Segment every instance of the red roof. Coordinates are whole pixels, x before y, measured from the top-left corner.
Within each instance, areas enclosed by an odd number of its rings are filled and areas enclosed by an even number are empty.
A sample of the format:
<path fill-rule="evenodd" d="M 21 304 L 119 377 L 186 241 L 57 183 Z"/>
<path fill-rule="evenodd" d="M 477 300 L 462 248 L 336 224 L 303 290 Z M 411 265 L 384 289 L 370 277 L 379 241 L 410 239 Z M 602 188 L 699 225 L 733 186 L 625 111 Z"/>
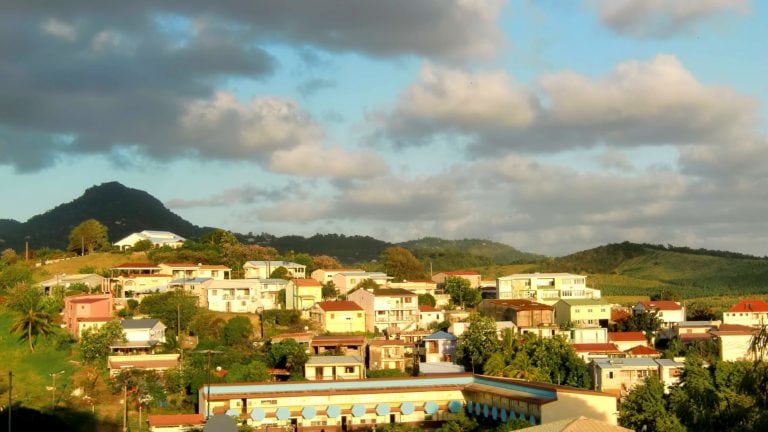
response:
<path fill-rule="evenodd" d="M 356 303 L 352 301 L 345 300 L 343 301 L 325 301 L 316 303 L 316 305 L 326 312 L 331 311 L 361 311 L 364 309 Z"/>
<path fill-rule="evenodd" d="M 646 310 L 682 310 L 682 306 L 674 301 L 669 301 L 662 300 L 658 301 L 644 301 L 640 302 Z"/>
<path fill-rule="evenodd" d="M 750 334 L 755 333 L 758 329 L 754 327 L 742 325 L 734 324 L 721 324 L 719 328 L 715 331 L 715 334 L 726 333 L 741 334 L 745 334 L 749 333 Z"/>
<path fill-rule="evenodd" d="M 436 309 L 436 308 L 430 305 L 419 305 L 419 311 L 422 312 L 440 312 L 440 310 Z"/>
<path fill-rule="evenodd" d="M 152 415 L 148 416 L 148 419 L 150 427 L 161 426 L 185 426 L 189 425 L 196 426 L 205 424 L 204 416 L 201 414 L 173 414 L 171 415 Z"/>
<path fill-rule="evenodd" d="M 645 333 L 637 331 L 633 332 L 608 332 L 608 340 L 617 342 L 636 341 L 646 341 Z"/>
<path fill-rule="evenodd" d="M 578 352 L 597 352 L 604 353 L 602 352 L 618 353 L 622 353 L 615 344 L 609 343 L 585 343 L 583 344 L 573 344 L 574 349 Z"/>
<path fill-rule="evenodd" d="M 626 309 L 622 308 L 612 308 L 611 311 L 611 321 L 615 322 L 618 321 L 622 321 L 626 319 L 630 318 L 631 314 Z"/>
<path fill-rule="evenodd" d="M 699 340 L 711 339 L 715 336 L 708 332 L 704 333 L 682 333 L 678 336 L 681 342 L 689 342 Z"/>
<path fill-rule="evenodd" d="M 754 299 L 756 300 L 743 300 L 733 306 L 726 311 L 728 312 L 768 312 L 768 303 L 764 302 L 765 301 Z"/>
<path fill-rule="evenodd" d="M 321 286 L 320 282 L 314 279 L 309 278 L 307 279 L 292 279 L 292 281 L 295 285 L 300 286 Z"/>
<path fill-rule="evenodd" d="M 634 355 L 660 355 L 660 352 L 652 348 L 648 347 L 644 345 L 639 345 L 629 349 L 625 351 L 628 353 Z"/>

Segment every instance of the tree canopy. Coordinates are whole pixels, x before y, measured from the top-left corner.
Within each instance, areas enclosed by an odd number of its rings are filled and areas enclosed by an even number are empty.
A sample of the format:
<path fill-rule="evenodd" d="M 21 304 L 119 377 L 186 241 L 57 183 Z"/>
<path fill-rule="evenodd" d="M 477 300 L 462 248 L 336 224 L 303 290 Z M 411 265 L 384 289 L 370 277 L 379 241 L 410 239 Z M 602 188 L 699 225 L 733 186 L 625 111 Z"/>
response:
<path fill-rule="evenodd" d="M 108 228 L 95 219 L 87 219 L 71 230 L 69 237 L 68 251 L 85 251 L 90 254 L 98 250 L 107 250 L 111 247 L 108 238 Z"/>
<path fill-rule="evenodd" d="M 397 281 L 410 280 L 416 280 L 424 277 L 424 268 L 421 262 L 407 249 L 395 246 L 387 248 L 381 254 L 380 259 L 386 273 Z"/>

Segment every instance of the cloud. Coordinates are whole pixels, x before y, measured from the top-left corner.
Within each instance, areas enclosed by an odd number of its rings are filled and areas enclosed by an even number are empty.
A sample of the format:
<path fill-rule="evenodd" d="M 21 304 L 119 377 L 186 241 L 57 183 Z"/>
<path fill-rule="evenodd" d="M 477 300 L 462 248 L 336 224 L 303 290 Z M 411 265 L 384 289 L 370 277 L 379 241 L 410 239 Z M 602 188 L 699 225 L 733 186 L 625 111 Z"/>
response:
<path fill-rule="evenodd" d="M 350 152 L 338 146 L 325 147 L 317 144 L 308 144 L 273 153 L 270 159 L 269 166 L 275 172 L 312 177 L 332 177 L 336 178 L 369 177 L 382 175 L 388 173 L 388 166 L 382 157 L 375 153 L 369 151 L 357 152 Z"/>
<path fill-rule="evenodd" d="M 241 204 L 249 205 L 262 201 L 267 202 L 280 199 L 289 193 L 295 196 L 296 193 L 299 188 L 294 182 L 291 182 L 283 187 L 272 186 L 268 188 L 264 188 L 247 185 L 226 189 L 204 198 L 193 199 L 181 198 L 171 199 L 164 204 L 173 209 L 186 209 L 204 207 L 234 206 Z"/>
<path fill-rule="evenodd" d="M 606 76 L 597 80 L 569 71 L 540 76 L 536 86 L 525 87 L 512 84 L 514 80 L 503 72 L 462 72 L 425 65 L 418 80 L 402 93 L 396 106 L 391 112 L 378 111 L 370 119 L 379 126 L 378 134 L 401 146 L 423 144 L 433 137 L 448 132 L 466 136 L 475 155 L 495 155 L 510 151 L 545 152 L 604 145 L 625 146 L 660 145 L 723 142 L 743 138 L 754 132 L 757 121 L 757 104 L 755 99 L 725 87 L 702 85 L 674 56 L 661 54 L 647 61 L 630 60 L 619 64 Z"/>
<path fill-rule="evenodd" d="M 716 16 L 731 13 L 747 13 L 752 0 L 680 0 L 676 1 L 660 0 L 591 0 L 589 2 L 598 15 L 601 22 L 608 27 L 617 32 L 639 37 L 662 37 L 669 36 L 680 31 L 689 29 L 703 21 Z"/>
<path fill-rule="evenodd" d="M 113 5 L 77 0 L 66 3 L 50 1 L 32 6 L 25 0 L 4 1 L 0 25 L 0 57 L 10 59 L 0 70 L 4 92 L 0 102 L 0 163 L 22 171 L 35 171 L 55 164 L 59 159 L 93 154 L 112 155 L 136 150 L 137 156 L 166 161 L 198 154 L 215 157 L 255 156 L 254 151 L 293 148 L 322 133 L 301 118 L 289 119 L 269 110 L 266 102 L 246 113 L 230 110 L 227 115 L 206 123 L 232 140 L 222 141 L 220 150 L 213 151 L 212 133 L 197 126 L 200 139 L 188 133 L 193 128 L 187 121 L 202 109 L 222 109 L 221 86 L 233 78 L 249 81 L 262 79 L 274 73 L 278 62 L 263 46 L 286 45 L 302 52 L 328 53 L 354 52 L 364 56 L 381 57 L 423 56 L 440 60 L 463 61 L 470 57 L 493 55 L 502 44 L 502 34 L 496 24 L 503 0 L 439 0 L 382 2 L 375 0 L 351 2 L 323 0 L 300 4 L 292 1 L 260 0 L 246 3 L 193 1 L 171 1 L 158 8 L 156 3 L 144 0 Z M 249 117 L 260 121 L 261 130 L 239 122 L 237 132 L 221 129 L 230 119 L 236 123 Z M 302 86 L 307 95 L 331 83 L 317 79 Z M 291 109 L 283 102 L 272 102 L 273 109 Z M 253 131 L 268 133 L 264 138 L 248 134 Z M 298 143 L 286 143 L 290 138 L 300 138 Z M 69 137 L 63 146 L 59 136 Z M 278 122 L 266 125 L 268 118 Z"/>
<path fill-rule="evenodd" d="M 336 86 L 336 82 L 332 80 L 318 78 L 314 78 L 303 82 L 297 86 L 297 91 L 305 98 L 309 97 L 322 90 L 332 88 Z"/>

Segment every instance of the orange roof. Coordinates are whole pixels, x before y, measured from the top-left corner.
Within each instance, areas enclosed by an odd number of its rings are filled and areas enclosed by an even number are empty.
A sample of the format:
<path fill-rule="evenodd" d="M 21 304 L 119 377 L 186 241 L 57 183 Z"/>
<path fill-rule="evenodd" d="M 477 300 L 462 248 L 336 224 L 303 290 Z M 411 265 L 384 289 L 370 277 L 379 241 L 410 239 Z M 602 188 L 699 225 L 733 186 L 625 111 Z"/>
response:
<path fill-rule="evenodd" d="M 756 300 L 743 300 L 729 308 L 726 312 L 768 312 L 768 303 L 764 302 L 765 301 L 754 299 Z"/>
<path fill-rule="evenodd" d="M 185 426 L 189 425 L 194 426 L 206 424 L 203 414 L 173 414 L 171 415 L 152 415 L 148 416 L 148 419 L 150 427 L 163 426 Z"/>
<path fill-rule="evenodd" d="M 648 347 L 644 345 L 639 345 L 624 351 L 633 355 L 660 355 L 660 352 L 652 348 Z"/>
<path fill-rule="evenodd" d="M 754 327 L 735 324 L 721 324 L 721 326 L 716 330 L 711 331 L 717 335 L 721 335 L 724 333 L 736 335 L 737 334 L 741 334 L 743 335 L 748 334 L 752 334 L 758 331 L 758 329 Z"/>
<path fill-rule="evenodd" d="M 304 279 L 292 279 L 292 281 L 295 285 L 300 286 L 321 286 L 320 282 L 314 279 L 308 278 Z"/>
<path fill-rule="evenodd" d="M 438 312 L 441 310 L 439 310 L 434 307 L 430 305 L 419 305 L 419 311 L 422 312 Z"/>
<path fill-rule="evenodd" d="M 573 344 L 574 349 L 578 352 L 584 352 L 615 353 L 622 353 L 615 344 L 609 343 L 585 343 L 583 344 Z"/>
<path fill-rule="evenodd" d="M 608 332 L 608 340 L 611 341 L 621 342 L 632 341 L 647 341 L 645 334 L 643 332 L 635 331 L 632 332 Z"/>
<path fill-rule="evenodd" d="M 617 321 L 621 321 L 630 318 L 631 314 L 626 309 L 622 308 L 612 308 L 611 311 L 611 321 L 615 322 Z"/>
<path fill-rule="evenodd" d="M 337 301 L 324 301 L 316 303 L 317 306 L 326 312 L 331 311 L 361 311 L 364 309 L 356 303 L 352 301 L 346 300 L 342 301 L 341 300 Z"/>
<path fill-rule="evenodd" d="M 682 306 L 674 301 L 669 301 L 662 300 L 658 301 L 644 301 L 640 302 L 646 310 L 682 310 Z"/>

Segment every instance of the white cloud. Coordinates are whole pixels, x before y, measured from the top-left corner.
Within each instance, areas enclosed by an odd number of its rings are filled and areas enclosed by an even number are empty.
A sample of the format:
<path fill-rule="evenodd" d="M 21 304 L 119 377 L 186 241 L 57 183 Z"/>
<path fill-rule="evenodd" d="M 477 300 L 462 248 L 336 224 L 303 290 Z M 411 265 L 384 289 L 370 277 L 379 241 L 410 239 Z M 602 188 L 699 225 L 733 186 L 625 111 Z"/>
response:
<path fill-rule="evenodd" d="M 47 34 L 73 43 L 77 38 L 77 29 L 73 26 L 60 20 L 53 18 L 49 18 L 41 24 L 41 29 Z"/>
<path fill-rule="evenodd" d="M 324 146 L 317 144 L 305 144 L 286 150 L 280 150 L 273 153 L 270 159 L 269 168 L 276 172 L 311 177 L 331 177 L 335 178 L 368 177 L 382 175 L 388 173 L 388 166 L 381 156 L 373 152 L 368 151 L 358 152 L 350 152 L 339 146 Z"/>
<path fill-rule="evenodd" d="M 703 20 L 716 16 L 734 12 L 743 14 L 749 10 L 751 0 L 590 0 L 589 2 L 596 11 L 602 23 L 617 32 L 641 37 L 654 36 L 666 36 L 691 27 Z"/>

